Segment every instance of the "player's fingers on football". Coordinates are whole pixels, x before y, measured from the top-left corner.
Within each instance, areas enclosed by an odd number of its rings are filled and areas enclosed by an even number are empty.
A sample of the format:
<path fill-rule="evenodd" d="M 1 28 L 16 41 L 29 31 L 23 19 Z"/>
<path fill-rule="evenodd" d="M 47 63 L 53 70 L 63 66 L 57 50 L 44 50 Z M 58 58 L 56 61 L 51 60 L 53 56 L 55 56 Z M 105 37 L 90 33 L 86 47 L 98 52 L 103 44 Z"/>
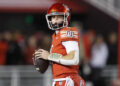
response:
<path fill-rule="evenodd" d="M 46 51 L 44 49 L 40 49 L 37 51 L 41 52 Z"/>
<path fill-rule="evenodd" d="M 38 59 L 43 57 L 40 56 L 36 58 L 38 58 Z"/>
<path fill-rule="evenodd" d="M 41 54 L 37 54 L 35 55 L 36 57 L 41 56 Z"/>
<path fill-rule="evenodd" d="M 42 54 L 46 54 L 46 51 L 42 51 Z"/>
<path fill-rule="evenodd" d="M 36 52 L 35 55 L 40 54 L 39 52 Z"/>
<path fill-rule="evenodd" d="M 42 53 L 38 51 L 36 52 L 34 53 L 36 54 L 40 54 Z"/>
<path fill-rule="evenodd" d="M 41 52 L 35 52 L 35 56 L 37 54 L 41 54 Z"/>
<path fill-rule="evenodd" d="M 41 55 L 36 55 L 37 58 L 41 58 Z"/>

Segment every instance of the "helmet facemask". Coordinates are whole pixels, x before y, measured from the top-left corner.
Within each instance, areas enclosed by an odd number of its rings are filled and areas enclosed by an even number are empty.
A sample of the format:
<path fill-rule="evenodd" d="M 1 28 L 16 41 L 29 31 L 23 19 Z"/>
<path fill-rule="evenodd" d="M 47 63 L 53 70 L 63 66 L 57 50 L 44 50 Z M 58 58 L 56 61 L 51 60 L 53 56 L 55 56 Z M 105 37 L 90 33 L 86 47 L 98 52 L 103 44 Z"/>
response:
<path fill-rule="evenodd" d="M 57 30 L 63 28 L 63 27 L 67 27 L 68 25 L 68 19 L 67 21 L 69 14 L 63 13 L 50 13 L 52 14 L 48 14 L 47 13 L 46 18 L 48 25 L 48 27 L 53 30 Z M 56 15 L 60 15 L 64 17 L 63 22 L 60 24 L 52 24 L 51 17 Z"/>

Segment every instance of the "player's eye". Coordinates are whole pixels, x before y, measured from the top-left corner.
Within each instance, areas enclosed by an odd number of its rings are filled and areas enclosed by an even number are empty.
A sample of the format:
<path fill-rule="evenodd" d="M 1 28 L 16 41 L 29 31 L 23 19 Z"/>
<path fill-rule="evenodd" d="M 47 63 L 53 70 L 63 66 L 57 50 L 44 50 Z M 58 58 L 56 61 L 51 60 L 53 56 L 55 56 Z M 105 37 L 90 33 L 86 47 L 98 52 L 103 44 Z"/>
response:
<path fill-rule="evenodd" d="M 57 16 L 52 16 L 52 18 L 55 18 Z"/>
<path fill-rule="evenodd" d="M 56 17 L 57 16 L 52 16 L 52 19 L 55 19 Z"/>
<path fill-rule="evenodd" d="M 50 17 L 49 20 L 58 19 L 63 19 L 64 18 L 63 15 L 55 15 L 54 17 L 54 15 Z"/>

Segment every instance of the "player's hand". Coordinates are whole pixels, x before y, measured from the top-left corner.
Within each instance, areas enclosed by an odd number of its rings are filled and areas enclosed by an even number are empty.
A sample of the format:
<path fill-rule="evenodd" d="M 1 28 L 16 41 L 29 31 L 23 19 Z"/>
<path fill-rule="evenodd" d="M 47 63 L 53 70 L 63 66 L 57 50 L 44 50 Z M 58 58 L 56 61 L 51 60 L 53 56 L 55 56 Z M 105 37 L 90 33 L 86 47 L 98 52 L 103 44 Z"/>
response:
<path fill-rule="evenodd" d="M 35 55 L 37 58 L 41 58 L 47 60 L 48 60 L 48 56 L 50 55 L 49 52 L 43 49 L 38 49 L 40 50 L 35 51 Z"/>

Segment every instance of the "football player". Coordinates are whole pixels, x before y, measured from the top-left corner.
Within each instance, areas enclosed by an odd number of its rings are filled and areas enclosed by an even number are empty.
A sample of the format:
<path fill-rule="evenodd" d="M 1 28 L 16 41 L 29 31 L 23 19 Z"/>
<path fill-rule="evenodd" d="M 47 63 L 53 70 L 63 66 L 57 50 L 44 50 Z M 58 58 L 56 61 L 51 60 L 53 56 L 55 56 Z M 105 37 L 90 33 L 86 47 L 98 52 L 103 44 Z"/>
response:
<path fill-rule="evenodd" d="M 59 3 L 55 3 L 57 4 L 53 4 L 49 9 L 47 15 L 46 13 L 46 18 L 48 25 L 48 26 L 51 30 L 55 30 L 54 34 L 52 36 L 52 43 L 51 47 L 50 52 L 47 51 L 43 49 L 40 49 L 35 52 L 35 56 L 38 58 L 41 58 L 47 60 L 52 61 L 52 68 L 53 78 L 53 82 L 52 86 L 85 86 L 85 84 L 84 80 L 80 77 L 78 73 L 79 65 L 79 53 L 80 43 L 79 34 L 76 28 L 74 27 L 67 27 L 69 26 L 70 18 L 70 10 L 67 5 Z"/>

